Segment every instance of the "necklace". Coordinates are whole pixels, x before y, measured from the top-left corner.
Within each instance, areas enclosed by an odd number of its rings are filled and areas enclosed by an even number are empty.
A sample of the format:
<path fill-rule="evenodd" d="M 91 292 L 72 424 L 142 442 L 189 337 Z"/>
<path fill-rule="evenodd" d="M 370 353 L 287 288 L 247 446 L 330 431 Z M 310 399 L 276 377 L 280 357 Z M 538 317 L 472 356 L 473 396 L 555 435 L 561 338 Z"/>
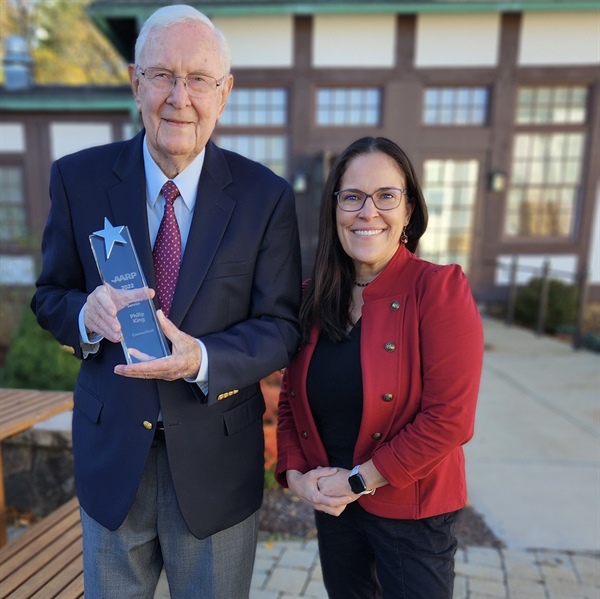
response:
<path fill-rule="evenodd" d="M 354 281 L 354 285 L 359 287 L 363 287 L 363 288 L 369 285 L 370 283 L 371 282 L 364 283 L 360 283 L 356 281 Z"/>

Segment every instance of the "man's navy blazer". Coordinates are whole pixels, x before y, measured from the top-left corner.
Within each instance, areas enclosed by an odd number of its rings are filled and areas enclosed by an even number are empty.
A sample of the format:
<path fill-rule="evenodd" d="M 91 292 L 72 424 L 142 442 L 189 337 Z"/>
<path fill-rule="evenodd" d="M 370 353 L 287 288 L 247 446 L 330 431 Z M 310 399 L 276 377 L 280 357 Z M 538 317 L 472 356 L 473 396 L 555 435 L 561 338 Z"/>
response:
<path fill-rule="evenodd" d="M 170 468 L 181 510 L 191 532 L 200 539 L 240 522 L 260 507 L 264 482 L 262 420 L 265 404 L 257 381 L 288 363 L 300 342 L 297 315 L 301 287 L 300 254 L 294 196 L 288 183 L 261 165 L 208 142 L 198 195 L 169 319 L 180 329 L 204 342 L 208 352 L 208 397 L 194 384 L 179 380 L 172 382 L 126 378 L 113 373 L 114 366 L 125 362 L 121 345 L 102 340 L 99 352 L 83 360 L 74 394 L 73 437 L 76 489 L 81 505 L 89 515 L 111 531 L 117 529 L 126 517 L 136 492 L 154 434 L 147 422 L 154 424 L 162 410 Z M 131 140 L 92 148 L 59 159 L 52 166 L 50 188 L 51 206 L 42 244 L 43 264 L 32 306 L 41 325 L 53 333 L 60 343 L 74 348 L 77 357 L 82 358 L 77 318 L 88 294 L 101 284 L 88 235 L 103 228 L 105 216 L 115 227 L 127 224 L 150 288 L 155 286 L 151 244 L 148 230 L 146 188 L 142 149 L 143 131 Z"/>

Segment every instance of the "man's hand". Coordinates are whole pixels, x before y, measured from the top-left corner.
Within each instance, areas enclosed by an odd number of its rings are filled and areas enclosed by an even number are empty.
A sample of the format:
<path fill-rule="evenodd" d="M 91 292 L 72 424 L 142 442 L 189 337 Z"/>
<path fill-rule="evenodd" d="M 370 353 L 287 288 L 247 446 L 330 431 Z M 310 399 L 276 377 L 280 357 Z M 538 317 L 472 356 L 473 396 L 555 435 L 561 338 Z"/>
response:
<path fill-rule="evenodd" d="M 133 378 L 152 379 L 160 379 L 171 381 L 183 378 L 189 378 L 193 379 L 197 377 L 201 363 L 201 350 L 197 339 L 181 331 L 169 320 L 164 315 L 160 309 L 157 313 L 159 323 L 165 335 L 172 343 L 172 355 L 164 358 L 154 359 L 133 348 L 129 349 L 130 354 L 134 357 L 141 360 L 151 360 L 129 365 L 117 365 L 114 370 L 115 374 Z"/>
<path fill-rule="evenodd" d="M 98 335 L 116 343 L 121 340 L 121 326 L 117 318 L 117 307 L 110 295 L 105 285 L 100 285 L 88 296 L 84 308 L 84 324 L 88 335 Z"/>
<path fill-rule="evenodd" d="M 98 286 L 88 297 L 84 309 L 84 324 L 89 335 L 96 334 L 116 343 L 121 341 L 122 335 L 121 326 L 117 318 L 118 311 L 133 302 L 154 298 L 155 290 L 145 287 L 128 290 L 118 290 L 107 284 Z"/>

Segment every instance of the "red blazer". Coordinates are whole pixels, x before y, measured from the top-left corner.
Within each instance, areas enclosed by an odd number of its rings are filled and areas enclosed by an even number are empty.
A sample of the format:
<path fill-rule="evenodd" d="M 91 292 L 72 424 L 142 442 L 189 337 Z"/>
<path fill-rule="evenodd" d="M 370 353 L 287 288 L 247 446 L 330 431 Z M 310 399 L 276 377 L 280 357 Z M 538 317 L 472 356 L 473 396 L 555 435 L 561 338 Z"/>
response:
<path fill-rule="evenodd" d="M 374 494 L 362 496 L 359 501 L 366 510 L 379 516 L 402 519 L 419 519 L 459 509 L 467 502 L 463 446 L 472 436 L 483 359 L 483 331 L 480 317 L 465 276 L 458 265 L 439 266 L 418 258 L 401 246 L 384 270 L 363 292 L 361 339 L 361 359 L 363 382 L 363 408 L 362 421 L 354 452 L 354 464 L 358 465 L 372 458 L 376 467 L 389 483 Z M 292 469 L 306 472 L 319 466 L 329 466 L 326 454 L 309 407 L 306 389 L 307 372 L 320 333 L 316 329 L 285 371 L 280 398 L 277 429 L 278 450 L 277 479 L 285 487 L 285 470 Z"/>

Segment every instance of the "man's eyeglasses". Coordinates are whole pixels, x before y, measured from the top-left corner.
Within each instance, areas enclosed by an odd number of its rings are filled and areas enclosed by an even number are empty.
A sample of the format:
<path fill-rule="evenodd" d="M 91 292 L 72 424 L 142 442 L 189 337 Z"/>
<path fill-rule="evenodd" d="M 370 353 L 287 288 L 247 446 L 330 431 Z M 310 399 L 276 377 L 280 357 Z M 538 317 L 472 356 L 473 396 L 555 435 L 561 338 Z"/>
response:
<path fill-rule="evenodd" d="M 338 205 L 342 211 L 353 212 L 361 210 L 369 197 L 372 199 L 375 206 L 378 210 L 391 210 L 397 208 L 400 204 L 403 196 L 408 197 L 408 190 L 404 189 L 390 188 L 382 188 L 371 194 L 367 194 L 361 190 L 348 189 L 335 192 L 334 195 L 337 199 Z"/>
<path fill-rule="evenodd" d="M 190 97 L 204 97 L 214 92 L 224 82 L 225 76 L 218 80 L 213 77 L 207 75 L 192 73 L 185 76 L 176 76 L 172 71 L 156 67 L 149 67 L 144 70 L 137 66 L 137 72 L 143 76 L 152 86 L 156 90 L 163 93 L 169 93 L 175 86 L 178 79 L 182 79 L 187 92 Z"/>

